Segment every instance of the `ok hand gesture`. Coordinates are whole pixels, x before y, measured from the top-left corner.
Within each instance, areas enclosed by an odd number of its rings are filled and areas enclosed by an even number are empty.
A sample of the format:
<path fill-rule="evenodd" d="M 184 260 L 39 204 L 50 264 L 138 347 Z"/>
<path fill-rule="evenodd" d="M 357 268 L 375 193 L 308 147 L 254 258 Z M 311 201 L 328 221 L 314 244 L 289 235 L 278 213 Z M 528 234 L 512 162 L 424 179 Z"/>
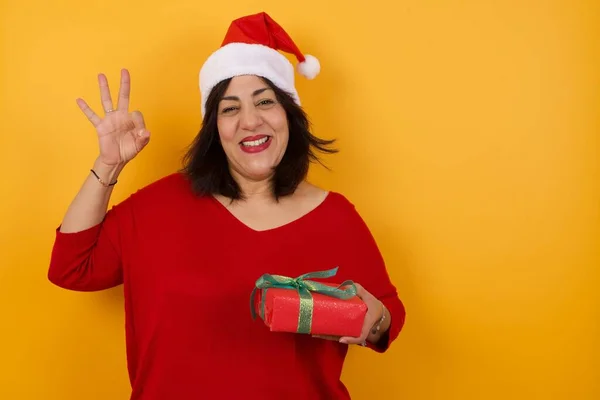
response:
<path fill-rule="evenodd" d="M 130 85 L 130 76 L 128 70 L 122 69 L 121 74 L 120 87 L 116 109 L 114 108 L 107 79 L 104 74 L 98 74 L 98 80 L 102 105 L 104 109 L 104 119 L 97 115 L 82 98 L 77 99 L 77 104 L 96 129 L 99 143 L 99 161 L 108 166 L 122 166 L 134 158 L 149 142 L 150 134 L 146 128 L 142 114 L 138 111 L 129 112 Z"/>

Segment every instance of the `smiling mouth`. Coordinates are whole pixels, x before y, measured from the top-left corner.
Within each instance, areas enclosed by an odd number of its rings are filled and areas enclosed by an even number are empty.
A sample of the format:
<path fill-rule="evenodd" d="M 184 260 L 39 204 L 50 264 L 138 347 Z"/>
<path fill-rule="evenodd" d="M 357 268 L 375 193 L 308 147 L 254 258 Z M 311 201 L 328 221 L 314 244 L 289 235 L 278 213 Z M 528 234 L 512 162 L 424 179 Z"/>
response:
<path fill-rule="evenodd" d="M 256 147 L 261 145 L 267 142 L 270 138 L 270 136 L 265 136 L 265 137 L 255 140 L 246 141 L 242 141 L 240 144 L 245 147 Z"/>

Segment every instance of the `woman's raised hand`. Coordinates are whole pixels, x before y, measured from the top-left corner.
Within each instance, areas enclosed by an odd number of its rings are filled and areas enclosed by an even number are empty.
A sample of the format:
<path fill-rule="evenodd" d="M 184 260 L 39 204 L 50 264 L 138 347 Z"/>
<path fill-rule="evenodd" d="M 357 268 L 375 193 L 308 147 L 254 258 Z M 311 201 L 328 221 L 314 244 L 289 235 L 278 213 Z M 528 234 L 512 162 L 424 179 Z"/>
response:
<path fill-rule="evenodd" d="M 138 111 L 129 112 L 130 84 L 130 76 L 128 70 L 122 69 L 117 107 L 114 108 L 107 79 L 104 74 L 98 74 L 98 80 L 102 105 L 105 114 L 103 119 L 93 111 L 83 99 L 77 99 L 77 104 L 96 129 L 99 143 L 99 161 L 108 166 L 122 166 L 134 158 L 149 142 L 150 134 L 146 128 L 142 114 Z"/>

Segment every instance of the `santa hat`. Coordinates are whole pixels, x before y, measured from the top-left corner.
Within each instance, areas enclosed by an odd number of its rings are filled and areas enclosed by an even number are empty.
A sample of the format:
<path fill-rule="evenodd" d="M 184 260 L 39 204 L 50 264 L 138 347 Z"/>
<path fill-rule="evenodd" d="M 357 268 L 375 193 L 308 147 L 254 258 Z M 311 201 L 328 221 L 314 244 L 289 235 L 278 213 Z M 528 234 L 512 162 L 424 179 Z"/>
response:
<path fill-rule="evenodd" d="M 297 68 L 299 73 L 309 79 L 313 79 L 320 71 L 319 61 L 313 56 L 303 54 L 285 31 L 267 14 L 262 12 L 236 19 L 231 24 L 222 43 L 220 48 L 210 55 L 202 67 L 199 75 L 199 83 L 202 100 L 202 115 L 205 115 L 205 105 L 207 97 L 214 86 L 222 80 L 241 75 L 257 75 L 268 79 L 281 89 L 290 93 L 297 104 L 301 104 L 294 82 L 294 67 L 279 50 L 293 54 L 298 61 Z"/>

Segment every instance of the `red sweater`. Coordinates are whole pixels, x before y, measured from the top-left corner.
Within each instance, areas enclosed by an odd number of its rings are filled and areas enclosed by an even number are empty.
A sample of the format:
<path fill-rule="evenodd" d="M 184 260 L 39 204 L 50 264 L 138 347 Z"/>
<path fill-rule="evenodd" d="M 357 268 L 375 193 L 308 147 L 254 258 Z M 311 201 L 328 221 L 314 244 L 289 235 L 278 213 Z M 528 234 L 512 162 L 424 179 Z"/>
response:
<path fill-rule="evenodd" d="M 80 291 L 96 291 L 123 284 L 125 302 L 127 363 L 132 390 L 131 399 L 155 400 L 220 399 L 313 399 L 350 399 L 349 393 L 340 378 L 348 346 L 302 334 L 270 332 L 261 319 L 252 320 L 250 314 L 250 294 L 257 278 L 266 273 L 293 276 L 339 266 L 338 275 L 324 280 L 338 283 L 351 278 L 385 303 L 392 316 L 389 334 L 380 347 L 370 346 L 374 351 L 383 352 L 398 335 L 404 323 L 405 310 L 387 274 L 382 257 L 370 232 L 352 204 L 339 193 L 331 192 L 322 204 L 302 218 L 281 227 L 265 231 L 255 231 L 240 222 L 214 198 L 195 196 L 181 174 L 172 174 L 138 191 L 109 210 L 101 224 L 77 233 L 62 233 L 57 229 L 48 275 L 51 282 L 63 288 Z"/>

